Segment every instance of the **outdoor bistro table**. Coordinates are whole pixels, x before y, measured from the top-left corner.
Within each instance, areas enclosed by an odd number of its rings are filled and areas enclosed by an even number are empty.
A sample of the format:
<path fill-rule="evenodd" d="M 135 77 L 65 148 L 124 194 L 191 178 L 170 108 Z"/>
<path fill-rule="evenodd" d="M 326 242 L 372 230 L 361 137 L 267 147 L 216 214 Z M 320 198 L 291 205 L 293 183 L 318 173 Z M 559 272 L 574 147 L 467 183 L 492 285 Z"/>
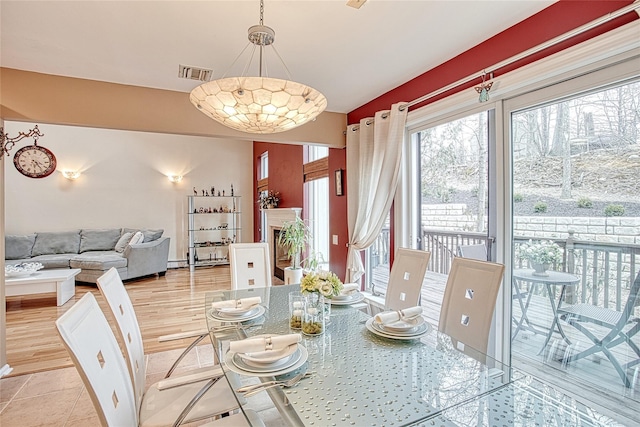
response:
<path fill-rule="evenodd" d="M 547 271 L 547 276 L 533 275 L 534 269 L 514 269 L 512 275 L 514 280 L 530 282 L 534 284 L 543 284 L 546 286 L 547 294 L 553 314 L 553 321 L 547 333 L 545 341 L 541 349 L 538 354 L 540 354 L 546 347 L 556 329 L 567 342 L 569 342 L 562 328 L 557 315 L 557 310 L 562 302 L 566 292 L 566 287 L 578 284 L 580 279 L 577 276 L 567 273 L 555 271 Z M 532 294 L 530 289 L 526 298 L 526 303 L 522 303 L 523 297 L 518 283 L 514 288 L 522 313 L 521 317 L 512 336 L 514 338 L 521 329 L 528 329 L 537 333 L 538 331 L 532 327 L 527 316 L 527 311 L 531 300 Z M 561 293 L 556 304 L 555 297 L 554 287 L 561 286 Z M 526 321 L 527 325 L 523 325 Z"/>
<path fill-rule="evenodd" d="M 313 373 L 292 388 L 273 388 L 266 390 L 283 417 L 291 426 L 400 426 L 409 425 L 436 417 L 443 411 L 468 402 L 506 386 L 513 381 L 511 369 L 473 350 L 434 330 L 419 340 L 397 340 L 380 337 L 368 331 L 364 324 L 370 316 L 348 305 L 334 306 L 331 311 L 331 321 L 322 335 L 311 337 L 303 336 L 301 344 L 308 352 L 308 360 L 297 369 L 275 378 L 286 379 L 305 371 Z M 288 294 L 299 289 L 299 284 L 247 290 L 213 292 L 206 295 L 207 320 L 215 349 L 230 385 L 237 384 L 237 368 L 231 369 L 225 362 L 229 341 L 265 334 L 273 335 L 300 332 L 289 328 Z M 260 295 L 266 312 L 262 316 L 239 324 L 218 321 L 210 315 L 211 302 L 244 298 Z M 241 409 L 251 398 L 244 399 L 238 394 Z M 261 377 L 261 381 L 274 380 L 273 376 Z"/>

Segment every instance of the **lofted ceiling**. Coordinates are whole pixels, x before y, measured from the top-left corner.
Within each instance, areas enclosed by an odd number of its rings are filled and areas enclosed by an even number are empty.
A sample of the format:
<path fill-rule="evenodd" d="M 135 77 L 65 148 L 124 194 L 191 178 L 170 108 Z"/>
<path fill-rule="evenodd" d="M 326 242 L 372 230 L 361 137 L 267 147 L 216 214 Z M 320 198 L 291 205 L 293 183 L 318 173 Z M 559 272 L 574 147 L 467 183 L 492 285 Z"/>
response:
<path fill-rule="evenodd" d="M 43 73 L 190 93 L 200 82 L 178 78 L 179 64 L 213 69 L 213 79 L 240 74 L 248 61 L 248 51 L 230 68 L 247 43 L 247 28 L 259 23 L 259 0 L 160 1 L 156 0 L 118 1 L 107 0 L 57 1 L 1 0 L 0 5 L 0 66 Z M 552 4 L 554 0 L 455 1 L 399 1 L 369 0 L 359 9 L 348 7 L 346 0 L 302 1 L 265 0 L 263 23 L 276 31 L 275 46 L 294 79 L 324 93 L 328 100 L 328 111 L 346 113 L 476 45 Z M 276 56 L 269 54 L 267 58 L 268 76 L 281 78 L 287 77 Z M 251 75 L 257 75 L 257 61 L 253 60 Z"/>

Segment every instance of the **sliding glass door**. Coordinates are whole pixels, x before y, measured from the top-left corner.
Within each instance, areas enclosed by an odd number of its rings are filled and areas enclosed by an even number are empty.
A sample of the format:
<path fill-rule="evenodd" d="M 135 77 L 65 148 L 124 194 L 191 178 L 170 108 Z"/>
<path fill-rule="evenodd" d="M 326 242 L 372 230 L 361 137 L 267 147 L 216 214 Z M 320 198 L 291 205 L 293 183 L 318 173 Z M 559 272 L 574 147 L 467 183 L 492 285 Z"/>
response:
<path fill-rule="evenodd" d="M 640 334 L 633 334 L 640 327 L 637 319 L 640 314 L 639 300 L 631 298 L 634 280 L 640 269 L 640 78 L 615 78 L 617 67 L 604 70 L 512 99 L 504 105 L 509 122 L 512 180 L 512 220 L 511 269 L 513 298 L 511 344 L 513 365 L 545 377 L 556 385 L 593 401 L 620 395 L 640 403 Z"/>

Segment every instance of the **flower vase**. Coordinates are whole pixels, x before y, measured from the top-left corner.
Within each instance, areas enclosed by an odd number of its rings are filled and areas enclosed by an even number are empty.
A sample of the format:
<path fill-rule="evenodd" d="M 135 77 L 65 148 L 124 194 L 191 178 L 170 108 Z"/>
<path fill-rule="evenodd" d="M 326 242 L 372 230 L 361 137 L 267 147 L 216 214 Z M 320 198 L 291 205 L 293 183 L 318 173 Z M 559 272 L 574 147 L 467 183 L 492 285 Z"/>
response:
<path fill-rule="evenodd" d="M 302 321 L 302 333 L 310 336 L 319 335 L 323 333 L 325 329 L 325 299 L 323 295 L 314 292 L 312 293 L 303 294 L 304 298 L 304 311 Z"/>
<path fill-rule="evenodd" d="M 550 266 L 549 264 L 533 263 L 532 262 L 532 267 L 535 271 L 531 274 L 534 276 L 547 277 L 548 275 L 547 270 L 548 270 Z"/>

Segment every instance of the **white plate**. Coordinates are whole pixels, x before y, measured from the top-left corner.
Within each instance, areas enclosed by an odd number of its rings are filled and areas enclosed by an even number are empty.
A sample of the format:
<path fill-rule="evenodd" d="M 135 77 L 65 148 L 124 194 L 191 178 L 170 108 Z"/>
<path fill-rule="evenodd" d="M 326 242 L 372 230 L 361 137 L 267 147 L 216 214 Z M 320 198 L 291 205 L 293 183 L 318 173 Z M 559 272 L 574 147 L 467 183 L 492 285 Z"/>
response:
<path fill-rule="evenodd" d="M 402 319 L 398 321 L 394 322 L 390 324 L 376 325 L 381 327 L 381 329 L 392 333 L 395 332 L 406 332 L 415 331 L 418 326 L 424 324 L 424 319 L 421 315 L 417 317 L 412 319 Z"/>
<path fill-rule="evenodd" d="M 332 297 L 333 300 L 335 300 L 339 301 L 349 299 L 353 297 L 353 296 L 359 292 L 355 291 L 352 291 L 348 294 L 342 295 L 342 294 L 335 296 Z"/>
<path fill-rule="evenodd" d="M 377 329 L 374 325 L 373 318 L 367 319 L 366 325 L 367 329 L 374 334 L 382 337 L 399 340 L 408 340 L 417 339 L 430 333 L 432 328 L 430 324 L 427 322 L 424 323 L 424 331 L 413 335 L 401 335 L 387 332 Z"/>
<path fill-rule="evenodd" d="M 284 348 L 276 351 L 269 350 L 260 352 L 248 353 L 238 353 L 238 356 L 244 360 L 249 362 L 265 364 L 273 363 L 294 353 L 297 349 L 297 342 Z"/>
<path fill-rule="evenodd" d="M 421 335 L 426 331 L 427 331 L 428 327 L 426 323 L 408 331 L 392 331 L 386 330 L 380 325 L 372 321 L 372 327 L 376 330 L 385 334 L 392 335 L 400 337 L 411 337 Z"/>
<path fill-rule="evenodd" d="M 350 295 L 347 297 L 349 298 L 337 300 L 333 299 L 330 300 L 332 305 L 348 305 L 360 302 L 364 300 L 364 295 L 358 292 L 354 293 L 356 294 Z"/>
<path fill-rule="evenodd" d="M 241 322 L 251 320 L 259 317 L 263 315 L 266 311 L 265 306 L 259 306 L 253 310 L 256 312 L 251 311 L 241 316 L 231 316 L 220 313 L 215 309 L 211 309 L 207 311 L 207 316 L 212 319 L 219 321 L 226 322 Z"/>
<path fill-rule="evenodd" d="M 286 374 L 299 368 L 305 364 L 308 358 L 308 350 L 302 345 L 298 344 L 298 348 L 300 352 L 300 358 L 292 365 L 285 368 L 279 367 L 278 370 L 266 372 L 256 372 L 254 368 L 249 367 L 246 369 L 239 368 L 234 362 L 234 355 L 237 353 L 231 352 L 227 352 L 225 356 L 225 367 L 231 371 L 239 374 L 258 377 L 269 377 Z"/>
<path fill-rule="evenodd" d="M 265 364 L 252 362 L 242 359 L 238 353 L 233 356 L 232 360 L 237 368 L 252 372 L 272 372 L 275 370 L 285 369 L 295 364 L 301 356 L 296 344 L 296 348 L 293 354 L 277 361 L 273 363 Z"/>
<path fill-rule="evenodd" d="M 248 308 L 214 308 L 217 312 L 220 315 L 237 317 L 238 316 L 249 315 L 249 313 L 257 309 L 258 305 L 255 305 Z"/>

